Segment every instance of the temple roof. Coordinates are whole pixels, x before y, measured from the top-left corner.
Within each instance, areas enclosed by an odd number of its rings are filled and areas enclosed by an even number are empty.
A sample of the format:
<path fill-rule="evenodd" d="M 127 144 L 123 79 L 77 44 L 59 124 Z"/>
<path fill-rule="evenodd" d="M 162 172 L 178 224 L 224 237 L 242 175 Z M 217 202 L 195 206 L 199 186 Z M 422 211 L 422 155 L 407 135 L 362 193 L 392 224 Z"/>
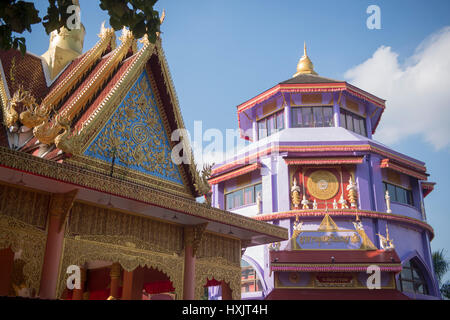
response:
<path fill-rule="evenodd" d="M 323 83 L 343 83 L 346 81 L 335 80 L 328 78 L 322 77 L 318 75 L 310 74 L 300 74 L 298 75 L 293 77 L 285 81 L 279 83 L 282 84 L 304 84 Z"/>
<path fill-rule="evenodd" d="M 105 173 L 109 172 L 111 159 L 95 160 L 86 155 L 87 150 L 109 121 L 124 103 L 124 98 L 131 92 L 146 92 L 145 104 L 149 109 L 142 109 L 144 113 L 150 112 L 158 123 L 159 133 L 167 137 L 159 140 L 166 144 L 164 151 L 171 150 L 176 143 L 169 140 L 173 131 L 184 128 L 178 101 L 163 51 L 160 37 L 154 45 L 145 38 L 141 40 L 142 46 L 138 50 L 137 41 L 129 30 L 123 29 L 120 44 L 116 45 L 115 31 L 102 27 L 98 42 L 90 49 L 70 62 L 55 79 L 49 81 L 49 69 L 43 58 L 28 53 L 23 56 L 17 50 L 0 51 L 0 67 L 2 75 L 0 81 L 1 115 L 4 125 L 0 137 L 15 134 L 19 136 L 18 145 L 11 145 L 12 148 L 49 160 L 89 166 Z M 192 160 L 190 164 L 174 165 L 181 176 L 175 180 L 180 181 L 181 185 L 169 183 L 169 190 L 191 197 L 199 195 L 194 184 L 199 177 L 195 169 L 195 164 Z M 166 181 L 159 181 L 155 174 L 155 180 L 143 170 L 129 174 L 130 169 L 125 165 L 118 169 L 118 173 L 131 179 L 146 184 L 156 184 L 162 186 Z M 162 166 L 146 164 L 150 171 L 156 168 L 160 174 L 169 164 Z M 141 152 L 146 157 L 149 153 L 147 145 L 143 143 Z M 132 141 L 132 137 L 125 131 L 123 139 Z M 155 154 L 156 163 L 162 157 L 161 152 Z M 190 148 L 188 141 L 183 141 L 184 149 Z M 126 162 L 123 155 L 118 155 L 118 161 Z M 140 91 L 133 87 L 141 85 L 146 86 Z M 142 83 L 137 83 L 144 73 L 146 76 Z M 147 128 L 151 131 L 153 124 L 148 123 Z M 137 121 L 142 118 L 129 114 Z M 139 109 L 138 102 L 135 98 L 135 108 Z M 171 155 L 165 152 L 165 158 Z"/>

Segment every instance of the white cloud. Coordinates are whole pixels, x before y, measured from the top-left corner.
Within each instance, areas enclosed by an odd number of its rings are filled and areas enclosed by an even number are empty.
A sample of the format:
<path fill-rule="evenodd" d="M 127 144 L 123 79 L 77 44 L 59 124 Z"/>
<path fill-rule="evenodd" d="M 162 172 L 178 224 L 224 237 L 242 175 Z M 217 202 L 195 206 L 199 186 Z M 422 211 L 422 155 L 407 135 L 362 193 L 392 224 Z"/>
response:
<path fill-rule="evenodd" d="M 411 135 L 418 135 L 438 149 L 447 148 L 450 144 L 450 27 L 446 27 L 427 38 L 424 42 L 417 47 L 415 54 L 407 59 L 405 64 L 401 65 L 398 60 L 398 55 L 390 47 L 380 46 L 372 57 L 361 64 L 347 71 L 344 76 L 350 83 L 387 100 L 386 108 L 375 136 L 376 139 L 388 144 L 396 143 Z"/>

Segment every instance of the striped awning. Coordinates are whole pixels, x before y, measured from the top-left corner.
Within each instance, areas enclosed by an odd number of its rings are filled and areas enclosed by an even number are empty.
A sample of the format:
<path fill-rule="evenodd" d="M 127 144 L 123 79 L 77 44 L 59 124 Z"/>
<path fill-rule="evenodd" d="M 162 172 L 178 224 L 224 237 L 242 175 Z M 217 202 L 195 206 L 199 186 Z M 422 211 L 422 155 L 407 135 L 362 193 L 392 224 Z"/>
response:
<path fill-rule="evenodd" d="M 285 161 L 288 165 L 326 165 L 347 164 L 359 164 L 363 163 L 364 157 L 341 157 L 319 158 L 315 157 L 313 158 L 286 158 Z"/>
<path fill-rule="evenodd" d="M 223 181 L 229 180 L 238 176 L 239 176 L 252 172 L 261 168 L 261 164 L 259 163 L 254 163 L 249 165 L 248 165 L 219 176 L 213 178 L 209 180 L 208 181 L 210 185 L 218 184 L 219 183 Z"/>
<path fill-rule="evenodd" d="M 428 175 L 424 172 L 423 173 L 410 169 L 407 168 L 398 164 L 396 164 L 390 161 L 390 159 L 383 159 L 380 164 L 380 168 L 388 168 L 395 171 L 414 177 L 420 180 L 427 180 Z"/>

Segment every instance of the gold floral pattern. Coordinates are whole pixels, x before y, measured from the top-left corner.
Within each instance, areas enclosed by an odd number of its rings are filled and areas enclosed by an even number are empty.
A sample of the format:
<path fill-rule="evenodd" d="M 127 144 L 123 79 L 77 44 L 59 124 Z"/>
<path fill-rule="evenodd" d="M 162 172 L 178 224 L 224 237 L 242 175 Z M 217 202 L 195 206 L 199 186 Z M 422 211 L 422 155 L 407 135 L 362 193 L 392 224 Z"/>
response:
<path fill-rule="evenodd" d="M 64 250 L 59 275 L 59 281 L 57 297 L 61 297 L 66 285 L 68 275 L 65 272 L 70 265 L 78 265 L 80 266 L 89 261 L 109 261 L 112 263 L 118 262 L 126 271 L 132 271 L 140 266 L 143 267 L 153 268 L 164 273 L 169 277 L 173 284 L 177 298 L 183 297 L 183 283 L 184 255 L 180 256 L 174 253 L 172 255 L 145 250 L 129 245 L 125 245 L 111 242 L 111 237 L 105 236 L 89 237 L 85 238 L 79 235 L 77 238 L 67 237 L 64 240 Z M 126 240 L 123 237 L 122 241 Z"/>
<path fill-rule="evenodd" d="M 14 253 L 21 252 L 21 258 L 25 263 L 23 270 L 25 285 L 34 290 L 35 294 L 39 292 L 42 267 L 44 257 L 46 240 L 46 236 L 45 232 L 22 222 L 17 219 L 3 215 L 0 215 L 0 249 L 8 248 L 10 247 Z"/>
<path fill-rule="evenodd" d="M 39 228 L 45 231 L 47 219 L 47 211 L 50 199 L 50 194 L 41 193 L 23 188 L 14 187 L 13 185 L 0 184 L 0 215 L 8 216 L 19 220 L 25 223 Z"/>
<path fill-rule="evenodd" d="M 147 74 L 144 71 L 128 93 L 125 99 L 94 141 L 84 154 L 110 163 L 114 157 L 117 165 L 139 171 L 181 184 L 183 183 L 177 166 L 173 162 L 171 158 L 171 148 L 159 114 L 156 101 L 151 88 Z"/>
<path fill-rule="evenodd" d="M 195 299 L 200 300 L 203 294 L 204 286 L 207 282 L 207 280 L 212 280 L 213 278 L 218 281 L 224 281 L 229 284 L 230 288 L 232 291 L 232 296 L 233 300 L 240 300 L 241 296 L 241 270 L 240 265 L 231 264 L 226 260 L 222 258 L 202 258 L 196 259 L 195 274 Z"/>
<path fill-rule="evenodd" d="M 113 210 L 76 202 L 73 207 L 69 220 L 67 234 L 73 237 L 78 236 L 95 241 L 100 236 L 103 240 L 116 245 L 134 247 L 140 249 L 166 253 L 170 254 L 174 253 L 179 254 L 182 252 L 183 242 L 183 228 L 177 225 L 164 223 L 163 222 L 139 216 L 124 213 Z"/>
<path fill-rule="evenodd" d="M 4 147 L 0 147 L 0 164 L 8 167 L 33 173 L 42 176 L 56 179 L 62 181 L 128 198 L 151 204 L 163 208 L 170 209 L 221 223 L 225 223 L 233 227 L 243 228 L 257 232 L 282 240 L 288 240 L 288 230 L 271 224 L 224 211 L 216 208 L 211 208 L 184 197 L 161 191 L 157 189 L 114 178 L 109 177 L 104 174 L 72 165 L 63 163 L 58 163 L 44 159 L 39 158 L 25 153 L 17 152 Z"/>

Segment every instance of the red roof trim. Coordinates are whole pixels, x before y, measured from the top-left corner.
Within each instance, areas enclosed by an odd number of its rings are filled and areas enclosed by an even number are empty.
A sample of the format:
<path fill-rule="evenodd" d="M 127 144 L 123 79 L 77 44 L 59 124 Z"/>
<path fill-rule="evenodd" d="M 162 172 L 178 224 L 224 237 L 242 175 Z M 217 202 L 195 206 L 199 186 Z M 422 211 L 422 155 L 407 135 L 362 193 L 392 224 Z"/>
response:
<path fill-rule="evenodd" d="M 314 157 L 316 158 L 286 158 L 285 160 L 286 164 L 291 165 L 321 165 L 342 164 L 359 164 L 363 163 L 363 161 L 364 157 L 346 157 L 324 158 L 318 158 Z"/>
<path fill-rule="evenodd" d="M 213 178 L 207 181 L 212 185 L 217 184 L 224 181 L 229 180 L 238 176 L 240 176 L 259 169 L 261 168 L 261 164 L 259 163 L 253 163 L 255 164 L 248 165 L 240 169 L 235 170 L 217 177 Z"/>
<path fill-rule="evenodd" d="M 427 174 L 417 172 L 413 170 L 411 170 L 400 165 L 394 163 L 389 160 L 391 159 L 383 159 L 380 164 L 380 168 L 388 168 L 401 173 L 414 177 L 420 180 L 427 180 Z"/>

